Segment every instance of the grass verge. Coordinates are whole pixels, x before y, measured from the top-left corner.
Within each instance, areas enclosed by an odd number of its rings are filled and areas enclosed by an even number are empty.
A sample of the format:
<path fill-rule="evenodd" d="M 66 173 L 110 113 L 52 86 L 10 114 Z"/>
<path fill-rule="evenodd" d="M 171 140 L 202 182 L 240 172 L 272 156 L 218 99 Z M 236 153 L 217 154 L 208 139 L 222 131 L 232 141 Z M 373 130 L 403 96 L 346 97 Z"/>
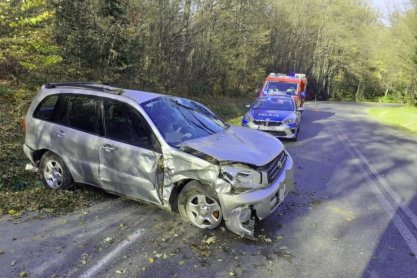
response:
<path fill-rule="evenodd" d="M 411 135 L 417 137 L 417 107 L 412 107 L 403 106 L 401 107 L 392 107 L 376 108 L 372 108 L 368 109 L 369 114 L 374 118 L 388 125 L 393 127 L 404 131 Z"/>

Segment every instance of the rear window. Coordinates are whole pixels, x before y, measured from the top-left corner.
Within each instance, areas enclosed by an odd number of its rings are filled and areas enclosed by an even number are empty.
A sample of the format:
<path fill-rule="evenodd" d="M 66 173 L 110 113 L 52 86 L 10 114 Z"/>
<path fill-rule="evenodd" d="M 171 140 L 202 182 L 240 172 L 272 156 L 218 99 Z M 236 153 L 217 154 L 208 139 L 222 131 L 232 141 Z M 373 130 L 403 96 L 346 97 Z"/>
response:
<path fill-rule="evenodd" d="M 39 106 L 35 109 L 34 116 L 36 118 L 42 119 L 44 120 L 51 121 L 53 116 L 55 107 L 59 97 L 58 95 L 51 95 L 47 97 L 38 105 Z"/>

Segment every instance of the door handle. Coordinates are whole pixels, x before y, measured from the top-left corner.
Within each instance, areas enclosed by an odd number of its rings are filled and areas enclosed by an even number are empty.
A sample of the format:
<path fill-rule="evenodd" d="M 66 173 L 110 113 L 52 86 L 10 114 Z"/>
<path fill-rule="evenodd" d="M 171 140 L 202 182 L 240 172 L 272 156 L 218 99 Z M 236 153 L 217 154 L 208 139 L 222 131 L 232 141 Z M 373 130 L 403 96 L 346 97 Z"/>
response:
<path fill-rule="evenodd" d="M 116 148 L 114 146 L 107 144 L 104 145 L 103 144 L 101 148 L 105 151 L 107 152 L 111 152 L 115 150 Z"/>
<path fill-rule="evenodd" d="M 61 131 L 56 132 L 57 137 L 64 137 L 66 135 L 64 131 L 60 130 Z"/>

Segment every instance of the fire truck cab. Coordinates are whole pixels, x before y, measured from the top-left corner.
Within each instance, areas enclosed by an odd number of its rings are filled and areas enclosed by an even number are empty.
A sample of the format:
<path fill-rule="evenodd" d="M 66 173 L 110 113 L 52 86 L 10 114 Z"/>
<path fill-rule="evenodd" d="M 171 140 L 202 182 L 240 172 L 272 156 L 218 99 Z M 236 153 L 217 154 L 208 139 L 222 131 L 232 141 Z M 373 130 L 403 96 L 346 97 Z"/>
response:
<path fill-rule="evenodd" d="M 262 89 L 259 92 L 259 96 L 287 95 L 293 97 L 300 111 L 304 109 L 302 108 L 306 95 L 307 79 L 305 74 L 297 73 L 290 75 L 283 74 L 279 73 L 270 73 L 267 77 L 263 83 Z"/>

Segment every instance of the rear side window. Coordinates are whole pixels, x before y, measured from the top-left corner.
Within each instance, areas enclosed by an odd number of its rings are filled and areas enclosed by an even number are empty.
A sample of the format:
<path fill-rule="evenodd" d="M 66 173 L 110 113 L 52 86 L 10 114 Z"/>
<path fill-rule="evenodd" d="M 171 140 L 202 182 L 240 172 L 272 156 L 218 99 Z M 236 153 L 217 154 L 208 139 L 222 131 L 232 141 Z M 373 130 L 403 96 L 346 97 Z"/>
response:
<path fill-rule="evenodd" d="M 95 134 L 99 134 L 100 122 L 99 111 L 100 107 L 98 99 L 93 97 L 80 95 L 78 96 L 66 96 L 66 98 L 69 98 L 67 120 L 67 125 L 74 128 L 87 132 Z"/>
<path fill-rule="evenodd" d="M 52 121 L 52 120 L 54 113 L 55 108 L 58 101 L 59 97 L 58 95 L 51 95 L 42 100 L 42 101 L 35 110 L 34 115 L 35 118 L 38 118 L 43 120 Z"/>

